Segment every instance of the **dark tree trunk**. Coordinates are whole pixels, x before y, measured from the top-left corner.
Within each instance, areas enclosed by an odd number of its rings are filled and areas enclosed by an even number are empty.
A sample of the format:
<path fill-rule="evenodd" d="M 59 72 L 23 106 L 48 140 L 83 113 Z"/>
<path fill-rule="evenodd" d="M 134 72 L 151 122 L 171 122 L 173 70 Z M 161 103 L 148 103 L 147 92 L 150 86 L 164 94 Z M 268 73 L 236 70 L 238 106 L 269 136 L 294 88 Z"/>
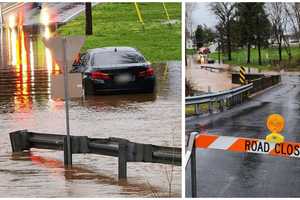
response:
<path fill-rule="evenodd" d="M 281 40 L 278 45 L 279 61 L 282 61 L 282 51 Z"/>
<path fill-rule="evenodd" d="M 232 60 L 231 53 L 231 45 L 230 36 L 228 39 L 228 60 L 231 61 Z"/>
<path fill-rule="evenodd" d="M 247 49 L 248 53 L 247 51 L 247 64 L 250 64 L 251 52 L 251 45 L 248 41 Z"/>
<path fill-rule="evenodd" d="M 221 50 L 220 43 L 218 40 L 218 62 L 220 65 L 221 61 Z"/>
<path fill-rule="evenodd" d="M 226 30 L 227 34 L 227 46 L 228 56 L 228 60 L 231 61 L 232 60 L 231 53 L 231 39 L 230 30 L 230 26 L 228 23 L 227 28 L 227 32 Z"/>
<path fill-rule="evenodd" d="M 92 7 L 91 3 L 87 3 L 89 2 L 85 3 L 85 9 L 86 21 L 86 25 L 85 29 L 86 27 L 85 31 L 86 35 L 91 35 L 93 34 L 93 30 L 92 15 Z"/>
<path fill-rule="evenodd" d="M 258 40 L 258 61 L 259 65 L 262 65 L 261 56 L 261 47 L 260 40 Z"/>

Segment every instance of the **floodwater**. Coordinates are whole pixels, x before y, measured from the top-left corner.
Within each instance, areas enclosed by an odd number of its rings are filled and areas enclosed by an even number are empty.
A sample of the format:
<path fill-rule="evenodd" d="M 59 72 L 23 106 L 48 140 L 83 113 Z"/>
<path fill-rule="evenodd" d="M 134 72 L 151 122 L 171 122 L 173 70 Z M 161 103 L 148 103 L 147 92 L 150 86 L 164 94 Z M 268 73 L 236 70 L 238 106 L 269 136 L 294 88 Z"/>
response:
<path fill-rule="evenodd" d="M 41 28 L 39 33 L 26 32 L 22 27 L 13 26 L 3 30 L 1 39 L 0 96 L 0 128 L 2 136 L 0 140 L 0 197 L 154 197 L 181 196 L 181 167 L 148 163 L 128 163 L 128 181 L 119 182 L 117 178 L 117 158 L 89 154 L 73 156 L 74 169 L 70 170 L 63 169 L 63 153 L 56 151 L 33 149 L 29 153 L 20 155 L 12 155 L 8 132 L 24 129 L 35 132 L 65 134 L 65 118 L 64 101 L 57 99 L 52 99 L 50 94 L 51 84 L 51 76 L 61 73 L 61 69 L 53 60 L 51 54 L 43 45 L 40 39 L 41 35 L 48 37 L 52 34 L 51 29 L 46 26 Z M 70 103 L 70 126 L 72 135 L 83 135 L 100 138 L 111 137 L 127 138 L 131 141 L 159 145 L 181 147 L 181 63 L 176 61 L 169 61 L 168 70 L 165 74 L 165 65 L 154 65 L 157 77 L 157 90 L 155 94 L 140 94 L 105 96 L 99 96 L 84 98 L 72 99 Z"/>
<path fill-rule="evenodd" d="M 231 72 L 228 65 L 209 64 L 203 65 L 196 62 L 195 56 L 188 56 L 187 61 L 188 59 L 188 65 L 186 69 L 186 77 L 191 83 L 194 89 L 195 90 L 203 92 L 216 92 L 230 89 L 237 86 L 236 84 L 232 84 Z M 213 67 L 217 69 L 205 68 L 201 68 L 201 66 L 204 66 Z"/>

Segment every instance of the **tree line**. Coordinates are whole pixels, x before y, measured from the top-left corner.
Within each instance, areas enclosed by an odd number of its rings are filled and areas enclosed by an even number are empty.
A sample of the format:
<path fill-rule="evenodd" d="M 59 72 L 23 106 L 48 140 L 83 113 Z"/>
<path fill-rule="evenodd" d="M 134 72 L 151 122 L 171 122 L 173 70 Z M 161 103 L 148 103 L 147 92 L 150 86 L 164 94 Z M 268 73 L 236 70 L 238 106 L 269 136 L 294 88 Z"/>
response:
<path fill-rule="evenodd" d="M 261 54 L 262 48 L 267 48 L 271 43 L 275 44 L 278 52 L 278 58 L 279 62 L 282 61 L 282 52 L 286 51 L 289 61 L 292 59 L 291 47 L 287 35 L 290 31 L 299 42 L 300 36 L 300 3 L 294 3 L 274 2 L 270 3 L 256 2 L 239 3 L 229 2 L 215 2 L 210 4 L 210 10 L 216 17 L 218 22 L 214 30 L 205 26 L 199 25 L 195 32 L 195 36 L 197 47 L 200 47 L 207 44 L 212 41 L 220 43 L 220 50 L 226 54 L 229 61 L 232 60 L 232 51 L 239 48 L 243 48 L 247 49 L 247 64 L 250 64 L 251 60 L 251 49 L 254 45 L 258 52 L 258 64 L 262 65 L 262 58 Z"/>

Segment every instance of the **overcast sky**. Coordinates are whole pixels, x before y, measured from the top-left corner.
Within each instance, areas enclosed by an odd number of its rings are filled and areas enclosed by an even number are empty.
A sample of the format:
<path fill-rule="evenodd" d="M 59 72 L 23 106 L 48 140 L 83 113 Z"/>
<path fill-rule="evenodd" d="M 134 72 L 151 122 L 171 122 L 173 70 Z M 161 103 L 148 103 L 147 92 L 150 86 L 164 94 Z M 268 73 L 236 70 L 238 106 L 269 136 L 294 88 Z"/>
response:
<path fill-rule="evenodd" d="M 204 3 L 196 3 L 195 6 L 196 7 L 193 11 L 192 17 L 193 27 L 197 28 L 197 25 L 202 24 L 200 25 L 206 24 L 207 26 L 212 28 L 217 24 L 217 20 L 214 14 L 212 14 L 211 10 L 210 12 L 209 3 L 208 3 L 202 2 Z"/>

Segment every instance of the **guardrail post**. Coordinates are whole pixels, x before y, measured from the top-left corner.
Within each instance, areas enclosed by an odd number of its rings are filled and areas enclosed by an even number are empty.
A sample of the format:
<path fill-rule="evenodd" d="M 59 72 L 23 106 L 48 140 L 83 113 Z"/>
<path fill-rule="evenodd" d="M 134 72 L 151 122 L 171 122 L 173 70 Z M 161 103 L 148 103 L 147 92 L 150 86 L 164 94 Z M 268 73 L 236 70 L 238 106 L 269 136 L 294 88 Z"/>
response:
<path fill-rule="evenodd" d="M 119 144 L 119 148 L 118 165 L 118 176 L 119 180 L 122 179 L 127 179 L 127 143 L 122 141 Z"/>
<path fill-rule="evenodd" d="M 200 104 L 195 104 L 195 112 L 197 115 L 200 114 Z"/>
<path fill-rule="evenodd" d="M 72 147 L 71 140 L 69 141 L 70 143 L 70 146 L 68 146 L 69 143 L 68 143 L 68 139 L 66 135 L 64 138 L 63 148 L 64 152 L 64 163 L 65 167 L 69 168 L 72 167 Z M 69 153 L 69 149 L 70 147 L 70 151 Z"/>
<path fill-rule="evenodd" d="M 197 197 L 197 180 L 196 163 L 196 154 L 195 143 L 194 141 L 193 147 L 191 153 L 191 183 L 192 197 Z"/>
<path fill-rule="evenodd" d="M 14 152 L 22 152 L 24 150 L 29 150 L 30 148 L 28 138 L 29 136 L 27 130 L 20 130 L 22 131 L 18 131 L 10 133 L 10 139 L 13 153 Z"/>
<path fill-rule="evenodd" d="M 220 100 L 219 103 L 219 109 L 222 113 L 224 109 L 224 100 Z"/>
<path fill-rule="evenodd" d="M 209 113 L 212 113 L 213 111 L 213 102 L 210 101 L 208 104 L 208 109 Z"/>

